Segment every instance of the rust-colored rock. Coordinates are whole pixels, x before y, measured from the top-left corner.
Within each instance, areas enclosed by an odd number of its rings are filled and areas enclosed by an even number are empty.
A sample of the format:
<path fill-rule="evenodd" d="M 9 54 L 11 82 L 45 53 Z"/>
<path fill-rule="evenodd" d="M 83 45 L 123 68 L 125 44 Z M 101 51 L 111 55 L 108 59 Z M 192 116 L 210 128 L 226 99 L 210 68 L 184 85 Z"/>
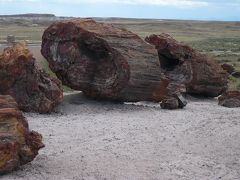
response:
<path fill-rule="evenodd" d="M 6 95 L 10 95 L 15 98 L 21 110 L 29 112 L 29 111 L 33 112 L 46 113 L 50 112 L 62 101 L 63 97 L 63 92 L 61 88 L 61 82 L 55 78 L 50 77 L 47 73 L 40 69 L 36 64 L 35 60 L 29 50 L 22 44 L 17 44 L 12 47 L 4 49 L 4 53 L 0 55 L 0 94 Z"/>
<path fill-rule="evenodd" d="M 235 69 L 233 65 L 225 63 L 224 63 L 220 66 L 231 75 L 234 71 L 235 73 Z"/>
<path fill-rule="evenodd" d="M 190 47 L 182 43 L 175 40 L 170 35 L 164 34 L 159 35 L 152 35 L 144 39 L 151 44 L 155 46 L 158 51 L 159 61 L 160 59 L 161 68 L 166 76 L 168 76 L 171 80 L 171 81 L 186 85 L 187 93 L 201 95 L 206 96 L 215 97 L 219 95 L 227 89 L 227 80 L 228 76 L 226 71 L 224 71 L 220 65 L 214 60 L 209 58 L 205 55 L 198 52 L 194 50 Z"/>
<path fill-rule="evenodd" d="M 167 109 L 171 110 L 183 108 L 186 106 L 187 102 L 185 98 L 180 94 L 176 94 L 175 96 L 166 97 L 161 101 L 160 105 L 162 109 Z"/>
<path fill-rule="evenodd" d="M 25 164 L 31 161 L 35 158 L 38 153 L 39 149 L 43 148 L 45 146 L 42 142 L 42 136 L 36 132 L 29 130 L 28 124 L 23 115 L 18 109 L 17 104 L 11 96 L 4 96 L 0 95 L 0 175 L 14 170 L 20 166 Z"/>
<path fill-rule="evenodd" d="M 240 91 L 227 91 L 221 95 L 218 99 L 219 101 L 219 105 L 227 107 L 232 108 L 240 107 Z"/>
<path fill-rule="evenodd" d="M 171 82 L 161 73 L 160 64 L 158 58 L 157 52 L 153 46 L 148 44 L 135 34 L 124 29 L 120 29 L 115 27 L 110 24 L 98 23 L 90 19 L 79 19 L 68 21 L 58 22 L 50 26 L 44 33 L 42 40 L 42 55 L 48 60 L 50 67 L 62 81 L 64 85 L 67 85 L 73 89 L 83 91 L 85 95 L 95 98 L 100 98 L 123 101 L 139 101 L 143 100 L 160 101 L 167 95 L 171 94 L 167 88 Z"/>
<path fill-rule="evenodd" d="M 172 97 L 170 97 L 163 99 L 163 100 L 160 104 L 161 108 L 163 109 L 167 109 L 172 110 L 180 108 L 179 107 L 179 103 L 177 99 Z"/>

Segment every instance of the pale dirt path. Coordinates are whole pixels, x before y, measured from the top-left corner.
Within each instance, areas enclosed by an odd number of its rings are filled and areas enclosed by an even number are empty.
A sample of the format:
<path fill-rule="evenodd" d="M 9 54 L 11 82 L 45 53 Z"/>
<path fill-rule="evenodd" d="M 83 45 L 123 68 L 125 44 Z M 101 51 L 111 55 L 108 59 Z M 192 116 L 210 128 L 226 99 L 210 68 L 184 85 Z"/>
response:
<path fill-rule="evenodd" d="M 156 103 L 155 107 L 130 105 L 115 104 L 104 102 L 103 103 L 87 100 L 79 94 L 65 96 L 65 101 L 59 108 L 58 113 L 54 113 L 50 115 L 26 114 L 28 120 L 31 128 L 43 134 L 46 148 L 40 151 L 40 155 L 31 163 L 22 167 L 17 171 L 2 177 L 0 179 L 5 180 L 17 179 L 22 180 L 69 180 L 88 179 L 86 180 L 105 179 L 111 180 L 118 179 L 153 179 L 166 180 L 170 179 L 197 180 L 209 180 L 222 179 L 227 180 L 240 179 L 240 109 L 230 109 L 218 106 L 216 101 L 212 100 L 192 100 L 184 110 L 173 110 L 175 111 L 161 110 Z"/>

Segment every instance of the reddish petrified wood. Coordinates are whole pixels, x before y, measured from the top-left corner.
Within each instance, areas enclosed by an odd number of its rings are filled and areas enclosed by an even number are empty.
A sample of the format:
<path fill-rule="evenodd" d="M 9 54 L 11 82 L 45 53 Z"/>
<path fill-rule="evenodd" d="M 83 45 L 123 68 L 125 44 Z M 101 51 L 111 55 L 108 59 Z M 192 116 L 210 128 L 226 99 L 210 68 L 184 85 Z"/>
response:
<path fill-rule="evenodd" d="M 225 63 L 224 62 L 221 66 L 222 68 L 230 74 L 231 74 L 236 71 L 235 70 L 235 69 L 233 65 Z"/>
<path fill-rule="evenodd" d="M 171 93 L 167 88 L 171 83 L 161 72 L 157 52 L 153 46 L 148 44 L 135 34 L 124 29 L 120 29 L 115 27 L 110 24 L 98 23 L 90 19 L 80 19 L 68 21 L 58 22 L 50 26 L 44 33 L 42 40 L 42 55 L 48 60 L 50 67 L 62 81 L 64 85 L 66 85 L 76 90 L 81 90 L 88 96 L 95 98 L 101 98 L 124 101 L 139 101 L 143 100 L 160 101 Z"/>
<path fill-rule="evenodd" d="M 227 107 L 232 108 L 240 107 L 240 91 L 227 91 L 221 95 L 218 99 L 219 101 L 219 105 Z"/>
<path fill-rule="evenodd" d="M 17 44 L 13 47 L 4 49 L 4 53 L 0 55 L 0 94 L 6 95 L 10 95 L 15 98 L 18 104 L 20 109 L 24 111 L 31 111 L 35 112 L 46 113 L 50 112 L 62 101 L 63 97 L 63 92 L 61 86 L 61 82 L 55 78 L 50 77 L 47 73 L 40 69 L 36 64 L 35 60 L 29 50 L 22 44 Z"/>
<path fill-rule="evenodd" d="M 15 169 L 21 165 L 25 164 L 31 161 L 35 158 L 38 153 L 39 149 L 43 148 L 45 146 L 42 142 L 42 136 L 36 132 L 29 130 L 28 124 L 23 115 L 19 110 L 16 103 L 12 97 L 8 96 L 4 96 L 0 95 L 0 175 L 11 171 Z"/>
<path fill-rule="evenodd" d="M 152 35 L 144 39 L 151 44 L 155 46 L 158 51 L 159 61 L 160 59 L 161 68 L 164 72 L 164 74 L 170 78 L 174 82 L 186 85 L 187 93 L 202 95 L 207 96 L 215 97 L 219 95 L 227 89 L 227 81 L 228 75 L 216 61 L 207 57 L 207 56 L 198 52 L 194 50 L 190 47 L 180 42 L 178 42 L 170 36 L 166 34 L 159 35 Z"/>

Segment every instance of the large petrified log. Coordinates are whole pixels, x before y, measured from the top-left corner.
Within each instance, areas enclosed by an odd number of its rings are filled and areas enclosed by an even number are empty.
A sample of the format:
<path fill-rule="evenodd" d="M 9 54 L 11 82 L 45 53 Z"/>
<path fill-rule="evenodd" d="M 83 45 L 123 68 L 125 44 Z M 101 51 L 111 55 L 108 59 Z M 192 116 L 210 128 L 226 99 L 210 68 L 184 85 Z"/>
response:
<path fill-rule="evenodd" d="M 170 78 L 174 82 L 182 83 L 186 85 L 187 93 L 215 97 L 219 95 L 227 89 L 227 83 L 228 75 L 216 61 L 207 57 L 206 55 L 200 53 L 188 46 L 180 42 L 178 42 L 169 35 L 165 34 L 159 35 L 153 35 L 146 37 L 146 41 L 155 46 L 158 52 L 161 68 L 164 72 L 164 74 Z"/>
<path fill-rule="evenodd" d="M 43 148 L 45 146 L 42 142 L 42 136 L 36 132 L 29 130 L 28 124 L 23 115 L 18 109 L 17 104 L 11 96 L 4 96 L 0 95 L 0 175 L 11 171 L 15 169 L 21 165 L 25 164 L 31 161 L 35 158 L 38 153 L 39 149 Z"/>
<path fill-rule="evenodd" d="M 61 83 L 58 79 L 50 77 L 47 73 L 39 68 L 36 64 L 35 60 L 29 50 L 22 44 L 16 44 L 15 46 L 4 49 L 3 55 L 0 55 L 0 94 L 6 95 L 10 95 L 15 98 L 18 104 L 20 109 L 24 111 L 31 111 L 35 112 L 46 113 L 50 112 L 62 101 L 63 97 L 63 92 L 61 87 Z"/>
<path fill-rule="evenodd" d="M 157 101 L 161 101 L 164 97 L 172 95 L 174 90 L 170 88 L 171 81 L 161 73 L 160 64 L 158 60 L 157 52 L 153 46 L 147 43 L 135 34 L 124 29 L 117 28 L 109 24 L 97 23 L 93 20 L 89 19 L 79 19 L 68 21 L 58 22 L 50 26 L 44 33 L 42 40 L 42 55 L 48 60 L 50 67 L 62 81 L 64 85 L 66 85 L 76 90 L 81 90 L 87 95 L 94 98 L 101 98 L 124 101 L 139 101 L 144 100 Z"/>

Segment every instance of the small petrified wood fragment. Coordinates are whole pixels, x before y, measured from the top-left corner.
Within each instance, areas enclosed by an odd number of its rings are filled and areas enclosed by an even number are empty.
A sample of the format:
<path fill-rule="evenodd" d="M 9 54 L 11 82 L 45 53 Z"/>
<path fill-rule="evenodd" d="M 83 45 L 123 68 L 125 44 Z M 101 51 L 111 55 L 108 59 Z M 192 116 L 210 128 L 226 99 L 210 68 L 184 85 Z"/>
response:
<path fill-rule="evenodd" d="M 240 107 L 240 91 L 227 91 L 221 95 L 218 99 L 219 101 L 219 105 L 227 107 L 232 108 Z"/>
<path fill-rule="evenodd" d="M 215 97 L 219 95 L 227 89 L 227 83 L 228 75 L 216 61 L 207 57 L 207 56 L 198 52 L 187 45 L 177 41 L 169 35 L 165 34 L 159 35 L 152 35 L 144 39 L 151 44 L 155 46 L 158 51 L 159 61 L 160 59 L 161 68 L 164 72 L 164 74 L 170 78 L 173 82 L 177 82 L 181 84 L 185 84 L 187 92 L 188 93 L 206 96 Z"/>
<path fill-rule="evenodd" d="M 143 100 L 156 101 L 161 101 L 167 95 L 171 94 L 167 88 L 171 82 L 165 78 L 161 71 L 157 52 L 153 46 L 143 41 L 140 37 L 133 33 L 124 29 L 120 29 L 115 27 L 110 24 L 98 23 L 90 19 L 80 19 L 76 20 L 58 22 L 50 26 L 44 33 L 42 40 L 42 54 L 47 59 L 52 70 L 64 84 L 74 89 L 83 91 L 85 95 L 95 98 L 100 98 L 124 101 L 139 101 Z"/>
<path fill-rule="evenodd" d="M 10 95 L 15 98 L 21 110 L 29 112 L 29 111 L 33 112 L 46 113 L 50 112 L 62 101 L 63 97 L 63 92 L 61 87 L 61 83 L 58 79 L 50 77 L 47 73 L 39 68 L 36 64 L 35 60 L 32 55 L 30 51 L 22 44 L 17 44 L 12 47 L 4 49 L 3 54 L 0 54 L 0 94 L 6 95 Z"/>
<path fill-rule="evenodd" d="M 28 124 L 23 115 L 18 109 L 17 104 L 11 96 L 4 96 L 0 95 L 0 175 L 14 170 L 21 165 L 23 165 L 31 161 L 35 158 L 38 153 L 39 149 L 43 148 L 45 146 L 42 142 L 42 136 L 36 132 L 29 130 Z"/>
<path fill-rule="evenodd" d="M 226 72 L 230 74 L 230 75 L 235 72 L 235 69 L 233 65 L 225 63 L 224 63 L 220 66 L 226 71 L 228 71 Z"/>
<path fill-rule="evenodd" d="M 238 72 L 234 72 L 233 71 L 232 76 L 236 78 L 240 78 L 240 72 L 236 71 Z"/>

